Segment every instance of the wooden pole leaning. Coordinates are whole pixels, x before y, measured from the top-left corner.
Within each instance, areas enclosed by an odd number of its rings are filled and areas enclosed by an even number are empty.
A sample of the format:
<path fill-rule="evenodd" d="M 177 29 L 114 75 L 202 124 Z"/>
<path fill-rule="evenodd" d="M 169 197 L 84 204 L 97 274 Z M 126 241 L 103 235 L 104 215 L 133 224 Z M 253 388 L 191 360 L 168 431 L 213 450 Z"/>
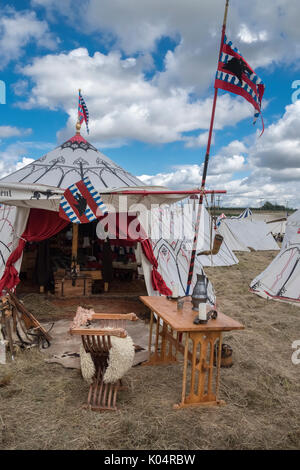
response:
<path fill-rule="evenodd" d="M 201 214 L 202 213 L 203 197 L 205 186 L 209 159 L 212 136 L 215 114 L 216 105 L 218 92 L 218 88 L 215 88 L 214 95 L 211 117 L 206 151 L 203 169 L 200 198 L 199 197 L 199 202 L 195 227 L 195 231 L 192 250 L 186 291 L 186 295 L 189 295 L 194 269 L 195 260 L 199 229 Z M 229 4 L 229 0 L 226 0 L 222 31 L 221 37 L 220 48 L 218 58 L 218 62 L 220 57 L 222 50 L 225 34 L 227 19 L 228 8 Z"/>

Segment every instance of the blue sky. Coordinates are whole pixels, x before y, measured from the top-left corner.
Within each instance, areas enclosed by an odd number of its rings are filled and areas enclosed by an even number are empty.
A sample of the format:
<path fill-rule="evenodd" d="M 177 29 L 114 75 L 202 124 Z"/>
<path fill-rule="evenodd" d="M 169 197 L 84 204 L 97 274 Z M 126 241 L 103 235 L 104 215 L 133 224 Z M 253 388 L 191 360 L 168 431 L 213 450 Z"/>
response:
<path fill-rule="evenodd" d="M 81 134 L 112 159 L 148 184 L 158 184 L 178 189 L 189 189 L 200 186 L 210 113 L 222 21 L 225 1 L 167 0 L 133 0 L 126 2 L 119 0 L 84 0 L 80 2 L 49 0 L 1 1 L 0 36 L 0 79 L 6 83 L 6 104 L 0 104 L 0 177 L 41 156 L 74 134 L 77 115 L 77 91 L 80 86 L 90 113 L 90 135 Z M 216 113 L 216 123 L 207 183 L 210 188 L 228 190 L 228 195 L 223 200 L 225 205 L 260 206 L 264 200 L 282 203 L 289 201 L 290 206 L 299 207 L 300 151 L 300 106 L 298 101 L 292 103 L 292 81 L 300 79 L 299 62 L 300 49 L 299 10 L 297 0 L 271 0 L 247 2 L 231 0 L 228 15 L 227 34 L 265 83 L 264 110 L 265 133 L 259 138 L 262 122 L 252 125 L 253 110 L 246 100 L 220 90 Z"/>

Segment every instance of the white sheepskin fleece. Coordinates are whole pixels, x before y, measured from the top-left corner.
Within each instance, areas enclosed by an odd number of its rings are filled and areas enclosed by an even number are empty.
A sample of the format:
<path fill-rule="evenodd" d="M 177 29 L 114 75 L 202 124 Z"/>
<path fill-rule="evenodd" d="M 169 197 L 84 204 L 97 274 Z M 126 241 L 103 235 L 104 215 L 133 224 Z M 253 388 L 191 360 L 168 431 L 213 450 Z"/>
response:
<path fill-rule="evenodd" d="M 89 384 L 91 384 L 93 380 L 93 376 L 95 375 L 95 367 L 91 354 L 86 352 L 82 344 L 81 343 L 80 350 L 80 362 L 82 375 L 85 381 Z"/>
<path fill-rule="evenodd" d="M 108 367 L 107 368 L 104 375 L 104 383 L 114 383 L 118 380 L 121 379 L 132 366 L 135 354 L 135 350 L 133 342 L 131 337 L 128 334 L 126 338 L 122 338 L 111 336 L 111 344 L 112 346 L 109 351 Z"/>

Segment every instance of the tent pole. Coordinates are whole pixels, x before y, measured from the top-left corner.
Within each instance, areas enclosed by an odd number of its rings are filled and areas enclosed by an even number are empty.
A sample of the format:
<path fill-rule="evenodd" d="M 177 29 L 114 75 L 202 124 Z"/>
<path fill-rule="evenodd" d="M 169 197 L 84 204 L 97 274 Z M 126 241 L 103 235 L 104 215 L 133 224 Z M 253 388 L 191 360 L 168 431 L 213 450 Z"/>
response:
<path fill-rule="evenodd" d="M 187 284 L 186 295 L 189 295 L 190 288 L 192 280 L 194 269 L 196 251 L 197 247 L 199 227 L 202 209 L 204 191 L 206 180 L 209 159 L 212 134 L 214 122 L 215 113 L 217 97 L 218 93 L 218 88 L 215 88 L 214 95 L 211 117 L 210 124 L 208 139 L 205 158 L 204 162 L 201 189 L 202 192 L 200 193 L 199 202 L 195 227 L 195 233 L 194 237 L 189 270 Z M 222 51 L 225 34 L 228 8 L 229 4 L 229 0 L 226 0 L 224 16 L 221 36 L 220 49 L 218 57 L 218 62 L 219 62 Z"/>
<path fill-rule="evenodd" d="M 72 241 L 72 262 L 75 261 L 75 265 L 77 262 L 78 244 L 78 229 L 79 225 L 75 223 L 73 224 Z"/>

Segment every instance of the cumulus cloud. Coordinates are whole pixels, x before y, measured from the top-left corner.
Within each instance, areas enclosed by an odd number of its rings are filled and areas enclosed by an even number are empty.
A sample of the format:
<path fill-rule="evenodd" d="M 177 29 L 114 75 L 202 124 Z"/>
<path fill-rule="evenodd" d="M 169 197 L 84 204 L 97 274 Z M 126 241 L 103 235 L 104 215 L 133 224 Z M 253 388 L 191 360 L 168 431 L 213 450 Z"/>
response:
<path fill-rule="evenodd" d="M 300 100 L 287 106 L 282 117 L 266 128 L 265 132 L 261 138 L 256 138 L 252 144 L 235 140 L 231 142 L 220 150 L 218 155 L 212 155 L 209 165 L 207 180 L 207 187 L 211 189 L 224 189 L 228 192 L 228 196 L 222 196 L 224 204 L 237 206 L 254 205 L 259 206 L 267 200 L 285 205 L 288 200 L 291 207 L 300 207 L 299 183 L 300 179 L 300 138 L 298 130 L 300 123 Z M 175 189 L 179 187 L 183 189 L 194 187 L 199 187 L 202 176 L 202 166 L 192 165 L 184 168 L 180 167 L 174 168 L 169 172 L 152 175 L 142 175 L 138 177 L 147 184 L 158 184 Z"/>
<path fill-rule="evenodd" d="M 14 137 L 18 136 L 31 134 L 32 130 L 31 128 L 24 129 L 15 127 L 16 126 L 0 126 L 0 139 Z"/>
<path fill-rule="evenodd" d="M 238 148 L 239 147 L 246 150 L 242 142 L 234 141 L 220 150 L 220 154 L 212 156 L 210 159 L 207 179 L 207 183 L 212 185 L 229 183 L 229 185 L 233 175 L 238 172 L 240 173 L 245 171 L 248 169 L 245 155 L 230 154 L 230 149 Z M 184 189 L 194 187 L 200 187 L 202 179 L 203 165 L 193 164 L 195 165 L 177 165 L 172 168 L 172 171 L 164 173 L 159 173 L 155 175 L 142 175 L 138 177 L 148 185 L 160 185 L 169 187 L 173 189 Z"/>
<path fill-rule="evenodd" d="M 206 146 L 208 139 L 208 130 L 207 132 L 203 132 L 201 133 L 197 136 L 187 136 L 182 139 L 186 141 L 185 146 L 187 148 L 203 147 Z M 215 138 L 214 140 L 214 135 L 213 133 L 211 142 L 213 145 Z"/>
<path fill-rule="evenodd" d="M 38 19 L 34 11 L 17 11 L 11 7 L 3 7 L 2 10 L 0 20 L 0 69 L 3 69 L 10 61 L 18 59 L 24 52 L 24 48 L 29 44 L 36 44 L 40 47 L 43 47 L 51 50 L 56 48 L 58 40 L 49 30 L 47 22 Z"/>
<path fill-rule="evenodd" d="M 185 87 L 194 86 L 199 90 L 204 90 L 211 82 L 215 71 L 224 9 L 224 0 L 211 0 L 207 2 L 200 2 L 196 0 L 151 0 L 132 0 L 128 3 L 121 0 L 87 0 L 76 6 L 75 2 L 54 0 L 33 0 L 31 4 L 45 7 L 54 19 L 56 11 L 65 16 L 75 28 L 80 28 L 88 33 L 97 33 L 129 55 L 145 51 L 153 51 L 162 37 L 167 36 L 176 40 L 177 46 L 174 51 L 168 51 L 165 60 L 165 70 L 156 78 L 165 86 Z M 299 42 L 300 38 L 299 19 L 299 0 L 253 0 L 249 9 L 249 3 L 238 0 L 231 0 L 229 10 L 227 32 L 253 67 L 267 67 L 275 63 L 294 63 L 300 56 Z"/>
<path fill-rule="evenodd" d="M 81 88 L 89 109 L 91 134 L 94 141 L 110 144 L 116 141 L 136 140 L 157 144 L 179 141 L 192 142 L 183 134 L 187 132 L 207 129 L 211 112 L 212 98 L 192 100 L 188 89 L 171 87 L 164 90 L 156 83 L 145 78 L 139 58 L 122 58 L 120 53 L 115 50 L 105 55 L 97 51 L 92 57 L 84 47 L 66 53 L 50 54 L 37 58 L 30 64 L 22 68 L 22 73 L 34 83 L 30 95 L 26 101 L 19 102 L 19 106 L 28 109 L 39 107 L 54 109 L 60 108 L 65 110 L 69 116 L 66 129 L 60 132 L 59 141 L 72 135 L 77 116 L 77 102 L 76 97 L 77 89 Z M 247 117 L 252 118 L 252 106 L 241 98 L 234 98 L 228 94 L 224 94 L 218 99 L 215 125 L 215 129 L 221 129 L 226 125 L 233 125 Z M 200 135 L 197 144 L 202 145 L 205 137 Z M 229 124 L 228 114 L 232 116 Z"/>
<path fill-rule="evenodd" d="M 300 102 L 299 100 L 294 103 L 286 106 L 285 111 L 283 116 L 269 126 L 265 131 L 262 138 L 257 140 L 254 146 L 249 150 L 249 161 L 255 167 L 267 170 L 269 174 L 273 173 L 273 175 L 288 174 L 295 179 L 299 178 L 297 170 L 300 168 L 300 136 L 299 132 L 300 124 Z"/>
<path fill-rule="evenodd" d="M 54 147 L 54 145 L 46 142 L 41 142 L 21 141 L 17 141 L 13 143 L 8 145 L 0 151 L 0 178 L 1 178 L 19 169 L 35 160 L 35 159 L 28 155 L 34 150 L 38 150 L 40 152 L 45 152 Z"/>

